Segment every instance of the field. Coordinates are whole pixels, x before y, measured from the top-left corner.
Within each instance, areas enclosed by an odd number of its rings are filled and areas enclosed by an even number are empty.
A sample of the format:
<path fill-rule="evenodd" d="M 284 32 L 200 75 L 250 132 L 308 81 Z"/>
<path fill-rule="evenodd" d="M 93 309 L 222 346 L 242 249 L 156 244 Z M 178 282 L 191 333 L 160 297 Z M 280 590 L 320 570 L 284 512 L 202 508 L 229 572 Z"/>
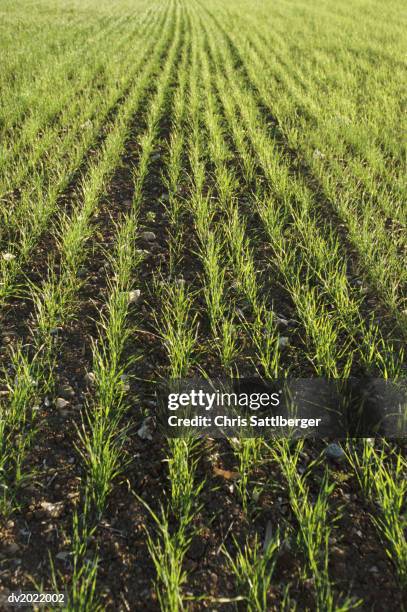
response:
<path fill-rule="evenodd" d="M 407 588 L 407 438 L 353 439 L 171 438 L 156 424 L 156 389 L 159 381 L 191 377 L 344 378 L 403 379 L 406 371 L 407 306 L 406 155 L 405 145 L 406 9 L 403 0 L 116 0 L 1 0 L 0 18 L 0 610 L 10 610 L 9 594 L 19 591 L 66 593 L 66 611 L 196 610 L 289 611 L 402 610 Z"/>

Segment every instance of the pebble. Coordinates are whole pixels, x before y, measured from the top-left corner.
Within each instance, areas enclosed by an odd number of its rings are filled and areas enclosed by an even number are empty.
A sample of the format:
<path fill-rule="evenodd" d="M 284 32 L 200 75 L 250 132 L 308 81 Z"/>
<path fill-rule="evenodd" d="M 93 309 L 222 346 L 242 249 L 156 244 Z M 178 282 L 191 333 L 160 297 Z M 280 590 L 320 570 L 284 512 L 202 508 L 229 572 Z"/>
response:
<path fill-rule="evenodd" d="M 154 241 L 156 239 L 156 235 L 153 232 L 149 231 L 145 231 L 140 234 L 140 238 L 145 241 L 150 242 Z"/>
<path fill-rule="evenodd" d="M 326 447 L 325 452 L 326 457 L 331 460 L 338 462 L 343 460 L 346 456 L 344 451 L 343 450 L 339 445 L 335 443 L 331 443 Z"/>
<path fill-rule="evenodd" d="M 156 425 L 154 417 L 150 416 L 145 419 L 140 427 L 137 432 L 138 436 L 142 439 L 152 440 L 154 431 L 155 431 Z"/>
<path fill-rule="evenodd" d="M 333 546 L 331 550 L 331 556 L 337 559 L 344 559 L 346 556 L 345 551 L 337 546 Z"/>
<path fill-rule="evenodd" d="M 129 291 L 128 296 L 128 300 L 129 304 L 135 304 L 139 302 L 141 296 L 141 292 L 140 289 L 137 289 Z"/>
<path fill-rule="evenodd" d="M 94 373 L 92 372 L 88 372 L 85 376 L 84 378 L 85 382 L 88 386 L 92 386 L 95 385 L 96 381 L 96 377 Z"/>
<path fill-rule="evenodd" d="M 15 259 L 15 255 L 11 253 L 7 252 L 3 253 L 2 252 L 2 257 L 5 261 L 9 262 Z"/>
<path fill-rule="evenodd" d="M 56 400 L 56 408 L 60 410 L 64 409 L 69 403 L 67 400 L 62 397 L 58 397 Z"/>
<path fill-rule="evenodd" d="M 51 518 L 60 518 L 64 511 L 64 502 L 59 502 L 53 503 L 45 501 L 40 503 L 43 513 Z"/>
<path fill-rule="evenodd" d="M 68 384 L 64 384 L 59 387 L 58 391 L 58 395 L 62 398 L 66 400 L 73 399 L 75 396 L 75 392 L 72 386 Z"/>
<path fill-rule="evenodd" d="M 289 344 L 289 338 L 284 336 L 280 336 L 279 339 L 279 347 L 282 348 L 287 347 Z"/>
<path fill-rule="evenodd" d="M 275 320 L 278 329 L 283 329 L 288 327 L 289 325 L 289 321 L 286 319 L 278 317 L 277 316 Z"/>
<path fill-rule="evenodd" d="M 216 573 L 212 572 L 209 575 L 209 577 L 212 589 L 215 589 L 217 585 L 218 581 L 218 576 Z"/>

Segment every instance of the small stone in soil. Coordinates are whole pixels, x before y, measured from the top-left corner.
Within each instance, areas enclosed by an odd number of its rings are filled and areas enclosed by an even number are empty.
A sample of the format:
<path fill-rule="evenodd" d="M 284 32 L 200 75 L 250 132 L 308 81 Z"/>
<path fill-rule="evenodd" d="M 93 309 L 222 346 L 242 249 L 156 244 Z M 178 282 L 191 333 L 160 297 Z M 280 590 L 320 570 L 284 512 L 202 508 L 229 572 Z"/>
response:
<path fill-rule="evenodd" d="M 332 443 L 327 446 L 325 450 L 325 454 L 327 458 L 333 461 L 338 462 L 342 461 L 345 457 L 345 453 L 341 447 L 337 444 L 336 443 Z"/>
<path fill-rule="evenodd" d="M 154 417 L 150 416 L 145 419 L 140 427 L 137 432 L 138 436 L 142 439 L 152 440 L 154 431 L 155 431 L 156 427 L 156 423 Z"/>
<path fill-rule="evenodd" d="M 287 347 L 289 344 L 289 339 L 288 337 L 280 336 L 279 339 L 279 347 L 282 348 Z"/>
<path fill-rule="evenodd" d="M 58 391 L 58 395 L 62 398 L 66 400 L 67 400 L 71 399 L 75 397 L 75 392 L 71 385 L 67 384 L 64 384 L 59 387 Z"/>
<path fill-rule="evenodd" d="M 57 409 L 60 410 L 64 409 L 69 403 L 68 401 L 61 397 L 58 397 L 56 400 L 56 404 L 55 404 Z"/>
<path fill-rule="evenodd" d="M 64 505 L 63 501 L 54 503 L 44 501 L 40 503 L 43 513 L 51 518 L 60 518 L 62 515 L 64 511 Z"/>
<path fill-rule="evenodd" d="M 5 253 L 2 253 L 2 257 L 5 261 L 9 262 L 15 259 L 15 255 L 11 253 L 7 252 L 3 252 Z"/>
<path fill-rule="evenodd" d="M 278 317 L 276 317 L 276 324 L 278 329 L 283 329 L 288 327 L 289 323 L 290 322 L 286 319 Z"/>
<path fill-rule="evenodd" d="M 128 300 L 129 304 L 135 304 L 139 302 L 141 296 L 141 292 L 140 289 L 137 289 L 129 291 L 128 296 Z"/>
<path fill-rule="evenodd" d="M 156 235 L 153 232 L 149 231 L 145 231 L 140 234 L 140 238 L 145 241 L 150 242 L 154 241 L 156 239 Z"/>
<path fill-rule="evenodd" d="M 85 382 L 88 386 L 92 386 L 94 385 L 96 381 L 96 377 L 94 373 L 92 372 L 88 372 L 85 376 L 84 378 Z"/>

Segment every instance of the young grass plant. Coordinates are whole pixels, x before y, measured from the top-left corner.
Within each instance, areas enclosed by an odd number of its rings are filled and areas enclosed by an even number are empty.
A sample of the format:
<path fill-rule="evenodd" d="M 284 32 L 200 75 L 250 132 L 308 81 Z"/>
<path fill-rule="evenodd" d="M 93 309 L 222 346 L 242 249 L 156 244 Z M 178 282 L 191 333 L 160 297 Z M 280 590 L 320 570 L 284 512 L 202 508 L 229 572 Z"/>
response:
<path fill-rule="evenodd" d="M 95 533 L 95 528 L 92 524 L 91 509 L 86 501 L 81 514 L 76 508 L 73 515 L 72 549 L 71 553 L 72 565 L 72 580 L 69 591 L 66 591 L 66 604 L 63 609 L 67 612 L 73 612 L 79 610 L 86 612 L 100 612 L 103 608 L 96 592 L 97 575 L 99 560 L 95 553 L 90 559 L 89 545 Z M 51 585 L 54 592 L 61 592 L 61 584 L 63 584 L 63 575 L 56 571 L 52 558 L 50 558 L 51 574 Z M 39 587 L 35 585 L 39 591 L 44 591 L 43 586 Z M 85 500 L 91 499 L 85 495 Z"/>
<path fill-rule="evenodd" d="M 278 531 L 274 536 L 267 544 L 266 550 L 263 550 L 257 536 L 252 544 L 246 540 L 246 544 L 241 548 L 235 539 L 234 544 L 235 552 L 234 556 L 224 547 L 224 551 L 230 568 L 236 580 L 237 588 L 246 600 L 247 608 L 251 612 L 262 612 L 269 608 L 269 594 L 272 587 L 271 583 L 276 563 L 277 554 L 280 544 L 280 537 Z"/>
<path fill-rule="evenodd" d="M 328 480 L 328 472 L 326 468 L 322 478 L 317 496 L 311 502 L 311 494 L 308 480 L 316 466 L 316 460 L 308 465 L 306 471 L 301 475 L 298 470 L 298 461 L 304 446 L 303 440 L 292 442 L 286 439 L 274 441 L 273 446 L 269 446 L 272 455 L 280 465 L 288 487 L 288 494 L 291 508 L 298 523 L 297 543 L 305 555 L 306 563 L 303 579 L 313 578 L 315 586 L 316 609 L 319 611 L 348 610 L 358 607 L 359 603 L 348 597 L 339 602 L 335 601 L 328 570 L 329 554 L 329 540 L 332 529 L 332 525 L 338 517 L 328 519 L 329 499 L 333 491 L 334 484 Z"/>
<path fill-rule="evenodd" d="M 198 325 L 197 324 L 197 314 L 192 312 L 193 301 L 192 296 L 185 287 L 185 283 L 182 282 L 177 284 L 173 284 L 163 283 L 160 289 L 160 293 L 162 300 L 162 310 L 160 320 L 157 320 L 157 326 L 162 338 L 167 352 L 170 365 L 170 378 L 174 379 L 186 377 L 194 360 L 196 354 Z"/>
<path fill-rule="evenodd" d="M 359 482 L 361 488 L 367 499 L 376 505 L 378 513 L 372 513 L 372 520 L 383 540 L 388 556 L 395 566 L 401 587 L 405 590 L 407 586 L 407 540 L 405 534 L 406 523 L 405 506 L 407 495 L 407 463 L 400 450 L 392 449 L 389 443 L 376 450 L 374 442 L 368 439 L 363 439 L 361 451 L 353 443 L 349 442 L 347 452 L 347 456 Z"/>

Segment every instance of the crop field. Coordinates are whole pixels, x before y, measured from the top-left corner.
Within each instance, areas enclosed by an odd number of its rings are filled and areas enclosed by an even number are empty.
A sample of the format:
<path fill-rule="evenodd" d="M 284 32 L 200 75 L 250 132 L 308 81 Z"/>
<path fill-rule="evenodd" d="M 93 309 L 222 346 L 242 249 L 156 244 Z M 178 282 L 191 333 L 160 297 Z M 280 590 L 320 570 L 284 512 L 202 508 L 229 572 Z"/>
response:
<path fill-rule="evenodd" d="M 406 4 L 401 0 L 4 0 L 0 1 L 0 610 L 11 610 L 12 592 L 64 593 L 64 610 L 81 612 L 150 610 L 289 611 L 403 610 L 407 589 L 407 461 L 405 437 L 318 439 L 192 436 L 171 438 L 157 420 L 157 385 L 164 380 L 202 378 L 404 379 L 406 375 L 407 304 L 406 159 Z M 45 609 L 61 609 L 54 600 Z"/>

